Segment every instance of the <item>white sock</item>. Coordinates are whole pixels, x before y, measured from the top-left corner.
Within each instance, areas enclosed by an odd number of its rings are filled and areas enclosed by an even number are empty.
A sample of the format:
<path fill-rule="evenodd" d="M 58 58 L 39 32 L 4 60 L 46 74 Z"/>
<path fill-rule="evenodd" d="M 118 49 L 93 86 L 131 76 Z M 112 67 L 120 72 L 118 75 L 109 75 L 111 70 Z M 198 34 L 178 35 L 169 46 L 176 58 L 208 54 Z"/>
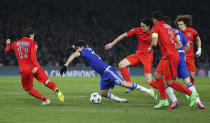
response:
<path fill-rule="evenodd" d="M 132 84 L 134 85 L 130 88 L 135 89 L 146 92 L 146 93 L 150 94 L 151 90 L 142 86 L 139 85 L 135 83 Z"/>
<path fill-rule="evenodd" d="M 121 101 L 123 99 L 121 98 L 120 98 L 110 93 L 108 93 L 107 98 L 113 100 L 117 101 Z"/>
<path fill-rule="evenodd" d="M 168 86 L 166 88 L 166 92 L 172 102 L 178 101 L 177 100 L 177 99 L 172 88 Z"/>

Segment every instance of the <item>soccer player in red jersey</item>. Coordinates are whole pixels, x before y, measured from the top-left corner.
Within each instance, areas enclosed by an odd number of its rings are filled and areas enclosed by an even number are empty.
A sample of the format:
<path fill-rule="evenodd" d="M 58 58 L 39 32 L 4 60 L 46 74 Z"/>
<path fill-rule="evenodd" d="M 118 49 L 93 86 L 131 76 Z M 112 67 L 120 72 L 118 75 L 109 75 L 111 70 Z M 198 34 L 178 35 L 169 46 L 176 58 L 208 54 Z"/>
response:
<path fill-rule="evenodd" d="M 48 77 L 44 71 L 39 64 L 37 60 L 36 51 L 37 53 L 37 43 L 33 41 L 34 39 L 34 31 L 32 28 L 28 27 L 29 28 L 24 29 L 23 34 L 24 37 L 21 39 L 12 43 L 12 45 L 10 45 L 10 39 L 7 39 L 6 44 L 7 44 L 5 50 L 6 53 L 10 52 L 12 49 L 15 53 L 19 64 L 19 68 L 21 76 L 22 85 L 24 90 L 25 90 L 31 95 L 39 99 L 43 100 L 42 104 L 40 105 L 46 105 L 51 103 L 51 101 L 47 98 L 40 94 L 37 90 L 33 88 L 33 78 L 35 77 L 40 83 L 44 83 L 45 86 L 49 88 L 55 92 L 57 92 L 59 100 L 62 102 L 64 102 L 64 97 L 62 93 L 56 86 L 53 82 L 48 79 Z"/>
<path fill-rule="evenodd" d="M 191 82 L 194 84 L 195 80 L 195 76 L 196 68 L 194 60 L 194 54 L 193 47 L 194 43 L 193 42 L 194 38 L 196 39 L 197 43 L 198 51 L 197 49 L 196 55 L 198 58 L 201 54 L 201 40 L 196 30 L 190 27 L 191 25 L 192 27 L 192 19 L 191 15 L 181 15 L 177 16 L 177 17 L 175 21 L 176 26 L 181 30 L 187 39 L 190 43 L 190 47 L 189 51 L 186 55 L 186 62 L 188 70 L 189 70 Z"/>
<path fill-rule="evenodd" d="M 145 76 L 145 80 L 149 85 L 152 79 L 152 68 L 153 56 L 153 52 L 152 50 L 149 54 L 147 51 L 147 50 L 150 46 L 152 41 L 152 30 L 153 23 L 151 19 L 143 19 L 140 24 L 142 26 L 138 27 L 137 27 L 125 33 L 124 33 L 119 36 L 112 42 L 106 45 L 105 44 L 105 49 L 110 49 L 117 43 L 123 39 L 127 37 L 129 37 L 135 35 L 138 37 L 138 48 L 135 54 L 133 54 L 123 59 L 119 64 L 119 68 L 122 75 L 127 82 L 131 82 L 130 76 L 127 68 L 125 68 L 131 65 L 133 66 L 141 63 L 143 65 L 144 69 Z M 125 91 L 130 93 L 131 89 L 129 89 Z"/>
<path fill-rule="evenodd" d="M 163 75 L 165 79 L 165 81 L 168 85 L 176 90 L 186 94 L 190 96 L 190 100 L 191 102 L 190 107 L 192 107 L 196 102 L 197 96 L 198 96 L 196 92 L 193 92 L 181 84 L 181 83 L 174 81 L 177 75 L 177 67 L 179 60 L 179 56 L 177 50 L 180 48 L 181 44 L 180 39 L 176 38 L 175 33 L 172 27 L 164 22 L 163 20 L 163 16 L 162 12 L 158 11 L 154 11 L 156 12 L 153 12 L 153 22 L 155 25 L 153 26 L 152 41 L 151 46 L 152 47 L 148 48 L 148 52 L 152 52 L 152 48 L 156 46 L 158 41 L 161 50 L 162 58 L 158 65 L 154 76 L 156 78 L 150 83 L 155 82 L 155 81 L 159 83 L 157 87 L 160 93 L 161 97 L 161 99 L 158 105 L 154 106 L 154 108 L 159 108 L 164 107 L 169 105 L 166 95 L 165 88 L 165 84 L 163 79 L 162 78 Z"/>

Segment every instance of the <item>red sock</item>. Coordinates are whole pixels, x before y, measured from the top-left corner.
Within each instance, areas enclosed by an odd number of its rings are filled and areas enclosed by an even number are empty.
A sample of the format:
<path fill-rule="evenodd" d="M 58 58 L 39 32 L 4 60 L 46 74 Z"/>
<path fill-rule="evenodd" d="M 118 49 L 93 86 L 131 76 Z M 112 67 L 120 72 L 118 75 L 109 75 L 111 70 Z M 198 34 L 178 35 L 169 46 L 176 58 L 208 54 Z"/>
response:
<path fill-rule="evenodd" d="M 193 85 L 195 82 L 195 80 L 190 77 L 190 80 Z"/>
<path fill-rule="evenodd" d="M 47 99 L 47 98 L 41 95 L 37 90 L 32 88 L 33 89 L 31 89 L 28 91 L 27 92 L 31 95 L 35 97 L 44 101 L 48 100 Z"/>
<path fill-rule="evenodd" d="M 175 81 L 174 81 L 170 84 L 170 88 L 171 87 L 176 90 L 186 94 L 190 96 L 192 92 L 193 91 L 191 91 L 186 87 L 180 83 Z"/>
<path fill-rule="evenodd" d="M 126 81 L 127 82 L 131 82 L 130 76 L 128 71 L 126 67 L 122 67 L 121 69 L 120 67 L 120 71 L 122 75 Z"/>
<path fill-rule="evenodd" d="M 56 86 L 54 82 L 48 82 L 46 85 L 46 86 L 54 91 L 56 90 Z"/>
<path fill-rule="evenodd" d="M 162 100 L 167 98 L 165 90 L 165 84 L 162 78 L 158 79 L 156 79 L 156 81 L 158 84 L 158 89 L 160 93 L 160 95 Z"/>
<path fill-rule="evenodd" d="M 150 84 L 151 86 L 157 89 L 159 88 L 159 84 L 156 80 L 152 80 Z"/>

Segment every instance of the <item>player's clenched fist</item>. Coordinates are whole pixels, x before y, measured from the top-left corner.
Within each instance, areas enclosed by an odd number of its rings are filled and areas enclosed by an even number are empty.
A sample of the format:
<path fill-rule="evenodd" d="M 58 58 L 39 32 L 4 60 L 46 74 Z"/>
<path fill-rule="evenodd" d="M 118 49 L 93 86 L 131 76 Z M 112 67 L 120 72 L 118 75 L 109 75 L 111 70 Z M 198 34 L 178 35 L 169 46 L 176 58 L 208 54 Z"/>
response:
<path fill-rule="evenodd" d="M 67 67 L 68 66 L 64 65 L 63 66 L 60 70 L 60 75 L 62 76 L 63 73 L 66 73 L 67 69 Z"/>
<path fill-rule="evenodd" d="M 106 44 L 105 47 L 106 50 L 110 49 L 114 46 L 113 45 L 112 43 L 108 43 L 110 44 Z"/>
<path fill-rule="evenodd" d="M 10 44 L 11 43 L 9 38 L 8 40 L 7 38 L 6 43 L 6 44 Z"/>

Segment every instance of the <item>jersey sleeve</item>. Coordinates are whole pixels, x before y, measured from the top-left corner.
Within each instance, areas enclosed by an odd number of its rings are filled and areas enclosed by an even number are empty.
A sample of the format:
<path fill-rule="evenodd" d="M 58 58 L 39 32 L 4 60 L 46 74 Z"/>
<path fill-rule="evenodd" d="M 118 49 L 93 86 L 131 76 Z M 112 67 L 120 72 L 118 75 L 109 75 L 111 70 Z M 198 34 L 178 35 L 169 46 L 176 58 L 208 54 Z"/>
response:
<path fill-rule="evenodd" d="M 40 67 L 40 66 L 37 60 L 37 51 L 38 45 L 34 42 L 33 44 L 32 42 L 31 51 L 31 58 L 33 63 L 35 67 Z"/>
<path fill-rule="evenodd" d="M 197 39 L 199 36 L 196 30 L 194 29 L 192 29 L 192 33 L 194 38 Z"/>
<path fill-rule="evenodd" d="M 158 37 L 159 29 L 157 25 L 155 25 L 152 29 L 152 37 Z"/>
<path fill-rule="evenodd" d="M 86 52 L 85 48 L 80 51 L 79 52 L 83 58 L 84 57 L 86 56 Z"/>
<path fill-rule="evenodd" d="M 132 29 L 127 32 L 127 36 L 129 37 L 135 35 L 137 31 L 137 28 L 134 28 Z"/>

